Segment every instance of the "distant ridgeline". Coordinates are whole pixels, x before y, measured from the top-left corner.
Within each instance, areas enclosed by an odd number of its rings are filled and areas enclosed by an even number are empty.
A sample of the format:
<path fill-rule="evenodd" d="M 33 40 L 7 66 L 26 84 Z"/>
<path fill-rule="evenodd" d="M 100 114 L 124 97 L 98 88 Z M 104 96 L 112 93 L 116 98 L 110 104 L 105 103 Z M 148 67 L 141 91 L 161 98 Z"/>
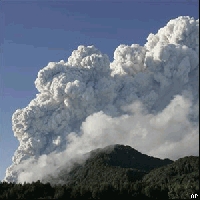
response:
<path fill-rule="evenodd" d="M 189 156 L 173 161 L 169 159 L 161 159 L 152 157 L 141 153 L 129 146 L 119 145 L 118 144 L 99 149 L 94 150 L 88 153 L 89 157 L 83 164 L 75 164 L 71 171 L 62 169 L 57 177 L 48 177 L 48 183 L 44 184 L 38 181 L 38 182 L 30 184 L 16 184 L 0 183 L 0 199 L 8 199 L 12 197 L 19 198 L 34 198 L 61 199 L 65 198 L 76 199 L 104 199 L 110 195 L 114 198 L 118 197 L 128 199 L 189 199 L 194 196 L 198 199 L 199 197 L 199 156 Z"/>

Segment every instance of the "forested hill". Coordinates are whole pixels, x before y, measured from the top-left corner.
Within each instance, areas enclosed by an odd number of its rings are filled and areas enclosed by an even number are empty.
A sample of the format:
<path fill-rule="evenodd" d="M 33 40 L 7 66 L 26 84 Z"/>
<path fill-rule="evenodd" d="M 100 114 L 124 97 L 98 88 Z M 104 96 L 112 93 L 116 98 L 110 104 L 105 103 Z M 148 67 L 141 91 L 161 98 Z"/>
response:
<path fill-rule="evenodd" d="M 132 181 L 136 180 L 140 180 L 144 175 L 148 173 L 153 169 L 167 165 L 173 163 L 173 161 L 168 159 L 160 160 L 162 159 L 152 157 L 141 153 L 129 146 L 127 146 L 116 144 L 117 145 L 112 145 L 101 149 L 97 149 L 90 152 L 90 156 L 84 164 L 78 164 L 71 170 L 69 174 L 64 170 L 61 171 L 57 180 L 51 180 L 51 182 L 58 182 L 62 181 L 64 183 L 77 185 L 77 183 L 85 184 L 92 183 L 96 183 L 107 182 L 107 183 Z"/>
<path fill-rule="evenodd" d="M 143 154 L 128 146 L 120 145 L 114 145 L 101 149 L 97 149 L 91 152 L 90 153 L 90 157 L 82 164 L 76 164 L 69 173 L 64 169 L 62 170 L 57 178 L 49 177 L 49 183 L 44 184 L 39 181 L 30 184 L 26 183 L 22 184 L 2 183 L 0 185 L 0 199 L 82 199 L 104 199 L 108 197 L 124 199 L 191 199 L 191 195 L 196 195 L 196 199 L 199 199 L 199 172 L 199 156 L 187 156 L 174 161 L 167 159 L 164 160 L 156 158 Z"/>

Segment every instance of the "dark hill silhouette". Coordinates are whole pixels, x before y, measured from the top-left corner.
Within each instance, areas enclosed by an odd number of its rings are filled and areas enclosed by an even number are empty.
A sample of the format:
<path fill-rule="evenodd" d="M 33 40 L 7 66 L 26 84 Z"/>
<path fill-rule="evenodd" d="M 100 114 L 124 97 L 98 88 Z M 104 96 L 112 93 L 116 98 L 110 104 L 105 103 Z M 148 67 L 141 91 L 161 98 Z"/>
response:
<path fill-rule="evenodd" d="M 115 145 L 106 147 L 102 149 L 98 149 L 91 152 L 91 157 L 93 157 L 96 155 L 104 157 L 104 162 L 111 166 L 119 167 L 124 168 L 133 168 L 146 171 L 149 171 L 153 169 L 173 163 L 173 161 L 169 159 L 164 159 L 164 160 L 143 154 L 133 148 L 129 146 L 121 145 L 117 144 Z M 107 157 L 104 155 L 107 154 Z"/>
<path fill-rule="evenodd" d="M 191 195 L 197 199 L 199 199 L 199 156 L 187 156 L 174 161 L 167 159 L 162 160 L 162 159 L 152 157 L 141 153 L 129 146 L 119 145 L 118 144 L 99 149 L 94 150 L 85 155 L 88 159 L 83 163 L 77 162 L 71 170 L 70 173 L 67 166 L 61 170 L 57 177 L 48 177 L 49 183 L 44 184 L 39 181 L 32 183 L 17 184 L 11 183 L 0 183 L 0 199 L 105 199 L 109 197 L 123 199 L 191 199 Z"/>
<path fill-rule="evenodd" d="M 164 159 L 164 160 L 146 155 L 139 152 L 130 146 L 126 146 L 117 144 L 116 145 L 112 145 L 101 149 L 97 149 L 90 152 L 90 156 L 84 164 L 79 164 L 75 165 L 69 173 L 65 171 L 65 169 L 62 170 L 59 175 L 54 182 L 58 183 L 62 180 L 63 183 L 71 184 L 75 184 L 82 183 L 86 184 L 89 182 L 106 182 L 111 183 L 113 180 L 114 182 L 121 181 L 133 181 L 140 180 L 143 176 L 151 171 L 151 170 L 173 163 L 173 161 L 168 159 Z"/>
<path fill-rule="evenodd" d="M 142 181 L 143 183 L 143 187 L 146 187 L 151 188 L 152 191 L 161 190 L 161 189 L 167 193 L 169 199 L 190 199 L 190 195 L 195 194 L 199 195 L 199 162 L 199 157 L 195 156 L 186 156 L 186 157 L 178 159 L 173 163 L 169 165 L 158 168 L 151 171 L 143 177 Z"/>

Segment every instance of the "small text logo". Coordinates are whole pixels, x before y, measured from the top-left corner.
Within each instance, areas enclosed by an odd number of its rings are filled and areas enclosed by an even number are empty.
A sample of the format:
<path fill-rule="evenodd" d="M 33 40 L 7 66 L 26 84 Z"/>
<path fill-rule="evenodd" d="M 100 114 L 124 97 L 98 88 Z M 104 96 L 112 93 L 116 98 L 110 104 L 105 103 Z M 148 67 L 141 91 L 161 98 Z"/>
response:
<path fill-rule="evenodd" d="M 191 198 L 194 199 L 192 198 L 197 198 L 199 196 L 196 194 L 191 194 Z"/>

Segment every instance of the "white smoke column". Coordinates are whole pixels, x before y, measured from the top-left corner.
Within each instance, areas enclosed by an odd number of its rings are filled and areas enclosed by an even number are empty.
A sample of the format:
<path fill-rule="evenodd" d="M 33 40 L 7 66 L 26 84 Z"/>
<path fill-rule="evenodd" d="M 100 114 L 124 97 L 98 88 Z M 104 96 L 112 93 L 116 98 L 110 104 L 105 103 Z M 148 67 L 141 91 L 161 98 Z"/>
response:
<path fill-rule="evenodd" d="M 75 158 L 81 160 L 81 155 L 93 149 L 117 143 L 129 145 L 141 152 L 155 157 L 176 159 L 188 155 L 198 155 L 199 149 L 198 114 L 198 79 L 199 59 L 198 55 L 199 21 L 189 17 L 179 17 L 171 21 L 164 28 L 160 29 L 157 34 L 150 34 L 144 47 L 134 44 L 130 46 L 120 45 L 114 53 L 114 60 L 111 64 L 107 55 L 103 54 L 93 46 L 79 46 L 77 50 L 73 51 L 67 62 L 63 61 L 49 63 L 46 67 L 39 71 L 35 84 L 39 92 L 36 98 L 32 100 L 26 108 L 17 110 L 13 115 L 12 121 L 14 134 L 18 139 L 20 144 L 13 157 L 13 164 L 7 169 L 5 180 L 19 182 L 41 180 L 50 174 L 56 174 L 62 166 L 72 167 Z"/>

